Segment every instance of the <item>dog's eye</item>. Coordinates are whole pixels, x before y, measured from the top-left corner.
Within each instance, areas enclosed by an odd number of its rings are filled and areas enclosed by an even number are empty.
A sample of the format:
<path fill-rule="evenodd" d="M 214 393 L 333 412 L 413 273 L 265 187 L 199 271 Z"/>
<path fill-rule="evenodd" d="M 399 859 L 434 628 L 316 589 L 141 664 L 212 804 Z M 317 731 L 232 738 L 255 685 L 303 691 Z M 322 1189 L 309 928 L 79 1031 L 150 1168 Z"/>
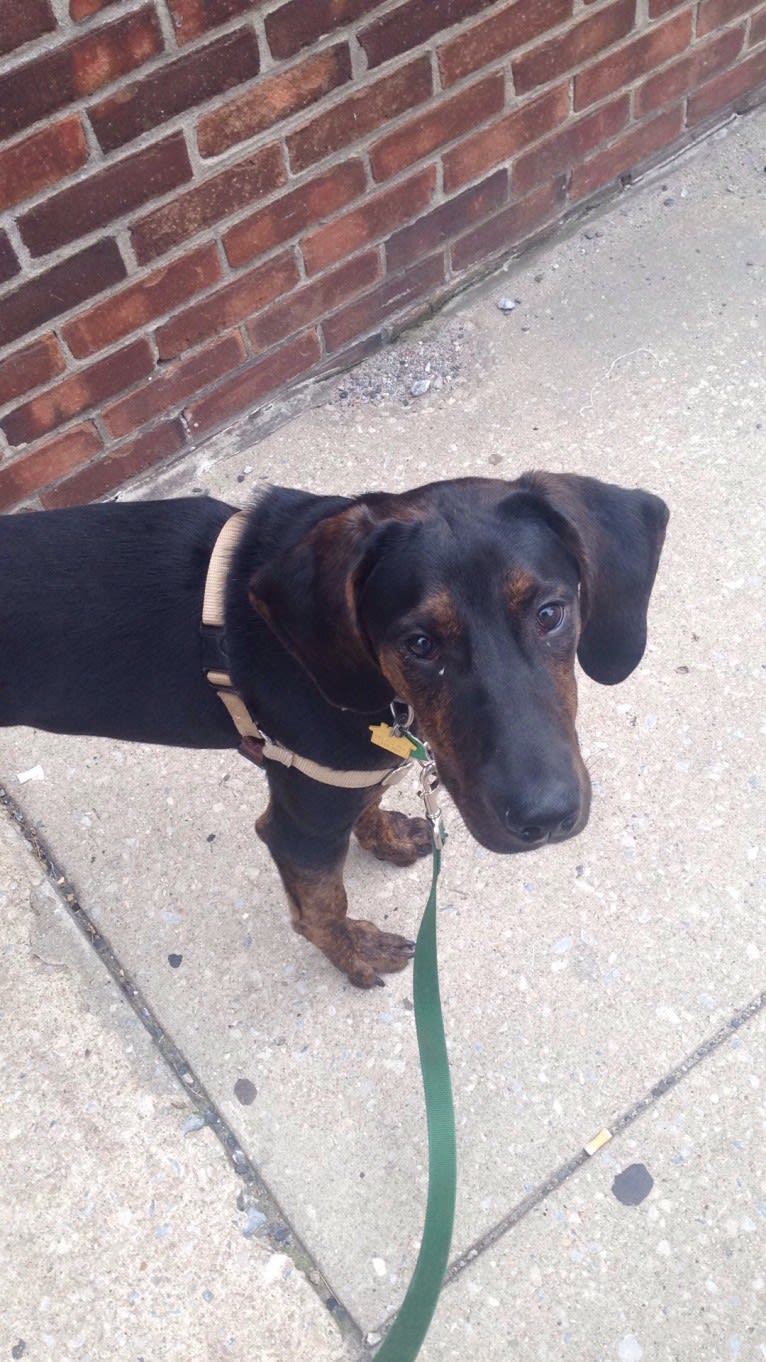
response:
<path fill-rule="evenodd" d="M 548 634 L 558 629 L 563 622 L 566 612 L 565 608 L 561 603 L 551 602 L 538 609 L 536 617 L 538 627 L 542 633 Z"/>
<path fill-rule="evenodd" d="M 424 634 L 414 634 L 405 639 L 405 647 L 410 654 L 415 657 L 422 660 L 426 660 L 434 656 L 436 650 L 436 646 L 433 640 Z"/>

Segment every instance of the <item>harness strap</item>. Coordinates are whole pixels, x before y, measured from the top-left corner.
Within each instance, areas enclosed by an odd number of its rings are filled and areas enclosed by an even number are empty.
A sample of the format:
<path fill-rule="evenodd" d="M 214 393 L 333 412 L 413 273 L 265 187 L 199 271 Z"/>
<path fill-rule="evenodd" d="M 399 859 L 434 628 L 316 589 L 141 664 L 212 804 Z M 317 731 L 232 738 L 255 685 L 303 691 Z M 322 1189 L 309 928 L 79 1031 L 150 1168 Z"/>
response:
<path fill-rule="evenodd" d="M 325 766 L 295 753 L 268 738 L 253 717 L 240 693 L 234 688 L 230 674 L 219 666 L 210 666 L 206 657 L 202 662 L 207 679 L 222 701 L 243 741 L 241 749 L 245 755 L 259 762 L 264 759 L 278 762 L 286 767 L 295 769 L 317 782 L 350 789 L 377 786 L 385 788 L 398 782 L 410 769 L 409 761 L 398 767 L 373 770 L 339 770 Z M 245 513 L 237 512 L 225 522 L 212 551 L 204 592 L 202 616 L 203 639 L 208 643 L 212 633 L 217 644 L 218 661 L 225 661 L 224 628 L 225 587 L 232 556 L 237 546 L 247 520 Z"/>

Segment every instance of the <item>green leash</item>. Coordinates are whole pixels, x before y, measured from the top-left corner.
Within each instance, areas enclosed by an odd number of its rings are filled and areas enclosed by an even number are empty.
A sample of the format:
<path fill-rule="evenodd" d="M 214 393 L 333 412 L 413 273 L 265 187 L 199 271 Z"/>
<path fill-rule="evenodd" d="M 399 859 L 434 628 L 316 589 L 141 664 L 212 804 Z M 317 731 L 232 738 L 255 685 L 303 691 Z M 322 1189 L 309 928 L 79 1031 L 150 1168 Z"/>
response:
<path fill-rule="evenodd" d="M 439 989 L 436 923 L 436 894 L 445 833 L 436 797 L 438 778 L 430 750 L 403 727 L 393 730 L 412 742 L 412 755 L 420 766 L 421 792 L 432 831 L 433 843 L 433 866 L 431 890 L 417 938 L 414 966 L 414 1006 L 428 1129 L 429 1177 L 425 1222 L 419 1255 L 410 1285 L 395 1321 L 375 1357 L 375 1362 L 414 1362 L 425 1338 L 437 1304 L 446 1271 L 453 1228 L 456 1194 L 456 1135 L 451 1084 Z"/>

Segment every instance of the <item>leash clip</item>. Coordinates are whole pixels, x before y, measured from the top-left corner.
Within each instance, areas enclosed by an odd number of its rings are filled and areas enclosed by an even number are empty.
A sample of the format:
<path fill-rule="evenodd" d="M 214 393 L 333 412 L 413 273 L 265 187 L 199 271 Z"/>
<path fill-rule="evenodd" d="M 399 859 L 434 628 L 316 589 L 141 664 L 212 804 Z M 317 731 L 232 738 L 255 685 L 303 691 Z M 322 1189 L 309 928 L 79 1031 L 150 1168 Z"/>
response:
<path fill-rule="evenodd" d="M 435 759 L 428 743 L 417 738 L 411 731 L 411 725 L 414 721 L 414 710 L 409 704 L 397 698 L 390 705 L 393 722 L 392 731 L 395 736 L 407 739 L 413 745 L 411 757 L 419 766 L 419 792 L 423 801 L 425 815 L 431 826 L 433 843 L 436 851 L 442 851 L 447 836 L 437 792 L 440 786 L 440 780 Z"/>
<path fill-rule="evenodd" d="M 423 800 L 425 815 L 431 826 L 434 845 L 437 850 L 441 850 L 447 837 L 442 817 L 438 793 L 440 781 L 435 761 L 429 754 L 429 759 L 420 766 L 420 794 Z"/>

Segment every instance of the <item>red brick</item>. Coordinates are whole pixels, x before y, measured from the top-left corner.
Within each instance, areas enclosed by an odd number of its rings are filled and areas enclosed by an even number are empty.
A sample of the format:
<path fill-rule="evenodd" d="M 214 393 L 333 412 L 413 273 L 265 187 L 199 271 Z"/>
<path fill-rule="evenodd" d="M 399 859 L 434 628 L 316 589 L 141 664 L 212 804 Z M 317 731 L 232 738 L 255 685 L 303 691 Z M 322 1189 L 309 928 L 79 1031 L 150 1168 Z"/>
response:
<path fill-rule="evenodd" d="M 271 51 L 277 59 L 289 57 L 306 47 L 315 43 L 322 37 L 338 28 L 368 14 L 385 0 L 288 0 L 288 2 L 266 17 L 266 33 Z"/>
<path fill-rule="evenodd" d="M 48 442 L 33 452 L 16 459 L 9 465 L 0 469 L 0 511 L 9 509 L 83 464 L 102 449 L 102 442 L 94 426 L 89 421 Z"/>
<path fill-rule="evenodd" d="M 310 370 L 321 358 L 321 348 L 316 331 L 312 330 L 293 339 L 276 351 L 264 358 L 258 360 L 226 382 L 219 384 L 212 393 L 187 408 L 185 414 L 189 430 L 195 433 L 212 429 L 232 420 L 243 411 L 249 411 L 286 384 Z"/>
<path fill-rule="evenodd" d="M 73 307 L 125 278 L 126 269 L 115 240 L 106 238 L 34 277 L 0 300 L 0 345 L 7 344 Z"/>
<path fill-rule="evenodd" d="M 112 151 L 181 113 L 256 76 L 259 70 L 259 56 L 257 40 L 252 28 L 244 28 L 229 34 L 174 61 L 165 61 L 159 69 L 89 109 L 89 117 L 100 145 L 104 151 Z"/>
<path fill-rule="evenodd" d="M 366 173 L 363 163 L 357 159 L 346 162 L 272 202 L 264 209 L 230 229 L 223 240 L 227 257 L 232 266 L 239 267 L 333 214 L 363 194 L 366 186 Z"/>
<path fill-rule="evenodd" d="M 759 44 L 766 41 L 766 7 L 760 13 L 754 14 L 751 21 L 748 47 L 754 47 Z"/>
<path fill-rule="evenodd" d="M 512 171 L 512 191 L 514 195 L 523 195 L 539 183 L 571 168 L 584 159 L 588 153 L 613 137 L 624 127 L 629 115 L 629 96 L 625 95 L 569 125 L 519 158 Z"/>
<path fill-rule="evenodd" d="M 90 17 L 108 7 L 122 2 L 119 0 L 70 0 L 70 16 L 74 21 L 79 22 Z"/>
<path fill-rule="evenodd" d="M 486 262 L 508 252 L 515 246 L 538 232 L 543 225 L 559 217 L 563 209 L 566 196 L 566 177 L 562 175 L 544 184 L 524 198 L 515 202 L 462 237 L 452 246 L 451 259 L 453 270 L 460 273 L 480 263 Z"/>
<path fill-rule="evenodd" d="M 702 37 L 720 28 L 747 13 L 757 8 L 757 0 L 701 0 L 697 20 L 697 36 Z"/>
<path fill-rule="evenodd" d="M 87 161 L 89 154 L 80 118 L 73 114 L 57 124 L 32 134 L 24 140 L 0 151 L 0 212 L 23 200 L 34 196 L 43 189 L 73 173 Z"/>
<path fill-rule="evenodd" d="M 248 333 L 256 351 L 265 351 L 323 317 L 377 282 L 381 274 L 379 253 L 373 250 L 355 257 L 334 271 L 297 290 L 275 306 L 262 313 L 248 325 Z"/>
<path fill-rule="evenodd" d="M 444 180 L 446 192 L 451 192 L 500 163 L 506 161 L 532 142 L 536 141 L 565 121 L 569 115 L 569 86 L 567 82 L 522 106 L 473 136 L 466 139 L 444 155 Z"/>
<path fill-rule="evenodd" d="M 35 60 L 0 76 L 0 139 L 11 136 L 77 99 L 89 95 L 121 76 L 143 64 L 162 50 L 162 36 L 153 3 L 66 46 L 38 56 Z"/>
<path fill-rule="evenodd" d="M 687 113 L 687 124 L 691 126 L 731 104 L 736 108 L 747 107 L 748 103 L 746 96 L 766 79 L 766 50 L 760 50 L 730 70 L 714 78 L 689 97 Z"/>
<path fill-rule="evenodd" d="M 11 355 L 0 363 L 0 406 L 10 402 L 27 392 L 50 381 L 65 369 L 66 363 L 58 341 L 53 334 L 49 334 Z"/>
<path fill-rule="evenodd" d="M 649 16 L 651 20 L 660 17 L 684 5 L 689 5 L 689 0 L 649 0 Z"/>
<path fill-rule="evenodd" d="M 574 200 L 584 197 L 619 177 L 623 177 L 651 155 L 669 146 L 680 136 L 683 129 L 683 108 L 679 105 L 634 128 L 613 145 L 574 170 L 570 188 L 570 198 Z"/>
<path fill-rule="evenodd" d="M 130 479 L 161 463 L 181 450 L 186 442 L 182 423 L 177 420 L 158 426 L 129 443 L 110 452 L 41 496 L 43 507 L 50 509 L 79 505 L 103 496 L 121 486 Z"/>
<path fill-rule="evenodd" d="M 517 94 L 523 94 L 562 75 L 623 38 L 633 30 L 637 0 L 617 0 L 616 4 L 609 5 L 576 24 L 560 36 L 536 48 L 513 62 L 513 76 Z"/>
<path fill-rule="evenodd" d="M 712 40 L 695 45 L 688 55 L 651 77 L 634 93 L 634 113 L 640 118 L 701 85 L 715 73 L 729 66 L 739 54 L 743 46 L 745 31 L 743 27 L 725 29 Z"/>
<path fill-rule="evenodd" d="M 574 84 L 574 107 L 578 111 L 602 100 L 619 89 L 632 84 L 644 73 L 655 70 L 686 49 L 692 40 L 692 15 L 689 9 L 664 24 L 653 27 L 639 37 L 577 75 Z"/>
<path fill-rule="evenodd" d="M 104 422 L 110 434 L 119 438 L 165 414 L 245 363 L 248 357 L 242 337 L 236 332 L 222 338 L 204 350 L 170 368 L 164 369 L 135 392 L 119 400 L 104 410 Z"/>
<path fill-rule="evenodd" d="M 393 273 L 424 257 L 501 207 L 508 199 L 508 170 L 501 169 L 479 184 L 448 200 L 412 224 L 403 228 L 390 238 L 386 245 L 386 260 L 388 272 Z"/>
<path fill-rule="evenodd" d="M 18 219 L 23 241 L 34 256 L 42 255 L 112 222 L 151 199 L 167 193 L 193 177 L 183 132 L 179 132 L 128 156 L 51 197 Z"/>
<path fill-rule="evenodd" d="M 167 0 L 179 44 L 184 44 L 244 13 L 258 8 L 262 0 Z"/>
<path fill-rule="evenodd" d="M 380 139 L 371 149 L 370 156 L 374 178 L 379 181 L 390 177 L 445 144 L 466 133 L 502 109 L 504 101 L 504 80 L 502 72 L 498 72 L 433 107 L 430 111 Z"/>
<path fill-rule="evenodd" d="M 210 243 L 169 264 L 138 281 L 66 324 L 63 330 L 64 339 L 74 355 L 81 358 L 108 346 L 146 324 L 177 308 L 192 297 L 219 282 L 222 276 L 222 267 L 216 246 Z"/>
<path fill-rule="evenodd" d="M 203 341 L 238 324 L 297 285 L 299 274 L 293 251 L 287 252 L 237 279 L 219 291 L 174 317 L 157 331 L 157 341 L 161 360 L 173 358 Z"/>
<path fill-rule="evenodd" d="M 0 284 L 4 283 L 19 273 L 21 267 L 12 244 L 5 231 L 0 228 Z"/>
<path fill-rule="evenodd" d="M 139 220 L 131 229 L 131 239 L 139 263 L 146 263 L 217 222 L 232 215 L 252 202 L 267 196 L 286 182 L 286 173 L 282 150 L 278 143 L 273 143 L 223 171 L 203 181 L 186 193 L 175 197 L 171 202 Z"/>
<path fill-rule="evenodd" d="M 314 274 L 349 256 L 362 247 L 382 239 L 405 222 L 419 215 L 430 204 L 436 185 L 436 167 L 430 166 L 404 182 L 369 199 L 352 211 L 309 234 L 302 243 L 302 251 L 308 274 Z"/>
<path fill-rule="evenodd" d="M 287 143 L 291 169 L 300 171 L 331 154 L 347 144 L 357 141 L 405 111 L 427 100 L 432 93 L 432 79 L 429 57 L 422 57 L 404 68 L 360 91 L 288 136 Z"/>
<path fill-rule="evenodd" d="M 54 387 L 35 397 L 6 416 L 0 423 L 10 445 L 30 444 L 106 399 L 114 396 L 150 375 L 154 367 L 153 353 L 147 340 L 141 339 L 122 350 L 72 375 Z"/>
<path fill-rule="evenodd" d="M 480 68 L 488 65 L 567 20 L 573 12 L 573 0 L 518 0 L 497 14 L 467 30 L 443 45 L 439 50 L 439 64 L 443 86 L 448 86 Z"/>
<path fill-rule="evenodd" d="M 333 90 L 351 79 L 351 62 L 348 44 L 341 43 L 267 79 L 262 80 L 256 86 L 203 116 L 198 123 L 197 137 L 200 154 L 204 157 L 217 156 L 237 143 L 252 137 L 318 101 Z"/>
<path fill-rule="evenodd" d="M 50 0 L 4 0 L 0 22 L 0 55 L 8 53 L 44 34 L 53 31 L 56 27 L 56 21 L 51 6 Z"/>
<path fill-rule="evenodd" d="M 403 275 L 387 279 L 374 290 L 327 319 L 322 325 L 327 351 L 338 351 L 367 332 L 382 325 L 389 317 L 401 314 L 411 314 L 423 300 L 429 300 L 444 282 L 444 258 L 440 253 L 421 262 Z"/>
<path fill-rule="evenodd" d="M 376 20 L 359 34 L 359 40 L 367 55 L 368 67 L 374 67 L 426 42 L 438 32 L 465 21 L 495 3 L 495 0 L 427 0 L 408 0 L 390 13 Z"/>

